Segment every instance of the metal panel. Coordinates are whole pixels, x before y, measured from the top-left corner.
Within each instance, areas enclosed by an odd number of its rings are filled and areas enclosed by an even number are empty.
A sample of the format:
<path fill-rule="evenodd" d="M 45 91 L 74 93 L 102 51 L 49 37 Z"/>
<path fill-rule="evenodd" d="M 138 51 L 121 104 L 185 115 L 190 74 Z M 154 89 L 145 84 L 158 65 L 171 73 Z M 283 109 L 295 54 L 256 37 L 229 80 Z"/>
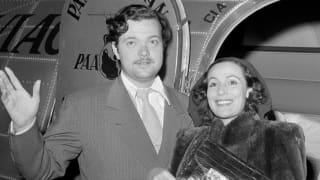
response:
<path fill-rule="evenodd" d="M 6 66 L 10 67 L 15 73 L 20 80 L 22 84 L 29 93 L 32 93 L 32 88 L 33 84 L 37 79 L 41 79 L 41 100 L 38 114 L 37 115 L 37 123 L 43 133 L 46 129 L 52 113 L 55 100 L 55 91 L 59 58 L 58 53 L 59 40 L 58 34 L 60 23 L 60 16 L 64 1 L 60 0 L 45 0 L 41 1 L 29 0 L 18 0 L 12 1 L 6 0 L 0 2 L 0 65 L 2 70 Z M 0 107 L 0 157 L 1 161 L 0 166 L 0 179 L 19 179 L 23 178 L 19 174 L 12 161 L 9 146 L 7 133 L 10 119 L 1 102 Z"/>

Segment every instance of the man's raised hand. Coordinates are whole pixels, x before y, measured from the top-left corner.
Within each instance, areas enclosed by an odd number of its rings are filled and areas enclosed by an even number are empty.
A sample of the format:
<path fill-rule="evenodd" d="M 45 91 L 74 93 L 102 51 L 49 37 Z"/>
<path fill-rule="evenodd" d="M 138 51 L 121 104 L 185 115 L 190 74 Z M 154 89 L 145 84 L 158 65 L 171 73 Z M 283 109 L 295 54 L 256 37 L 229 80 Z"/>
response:
<path fill-rule="evenodd" d="M 39 79 L 34 83 L 33 88 L 33 92 L 32 96 L 24 89 L 20 82 L 10 68 L 6 67 L 5 66 L 4 71 L 0 69 L 0 81 L 1 99 L 3 104 L 11 118 L 13 123 L 13 127 L 15 131 L 19 131 L 19 130 L 23 129 L 32 123 L 36 117 L 37 112 L 39 107 L 40 99 L 40 85 L 41 83 Z"/>

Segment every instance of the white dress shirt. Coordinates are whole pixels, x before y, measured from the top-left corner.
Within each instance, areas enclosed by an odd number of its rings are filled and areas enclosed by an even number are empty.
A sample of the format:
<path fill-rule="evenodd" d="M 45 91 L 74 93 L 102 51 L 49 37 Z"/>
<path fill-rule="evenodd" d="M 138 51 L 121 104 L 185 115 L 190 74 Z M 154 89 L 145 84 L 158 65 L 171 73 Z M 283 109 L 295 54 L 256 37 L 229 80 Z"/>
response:
<path fill-rule="evenodd" d="M 153 90 L 149 95 L 149 99 L 150 103 L 155 110 L 160 121 L 161 126 L 163 127 L 164 116 L 164 112 L 165 102 L 169 104 L 170 104 L 170 102 L 167 96 L 165 91 L 164 86 L 159 76 L 157 76 L 152 84 L 150 88 Z M 123 72 L 121 72 L 120 76 L 121 76 L 123 83 L 129 94 L 136 106 L 138 112 L 141 117 L 141 115 L 142 103 L 140 99 L 136 97 L 136 94 L 138 87 L 133 84 Z"/>

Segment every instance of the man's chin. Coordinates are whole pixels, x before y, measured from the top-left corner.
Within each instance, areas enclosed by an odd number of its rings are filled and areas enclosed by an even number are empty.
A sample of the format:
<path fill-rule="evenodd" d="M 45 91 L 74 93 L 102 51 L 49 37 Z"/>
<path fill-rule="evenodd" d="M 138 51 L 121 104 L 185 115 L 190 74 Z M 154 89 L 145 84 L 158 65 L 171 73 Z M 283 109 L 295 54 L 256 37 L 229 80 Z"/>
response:
<path fill-rule="evenodd" d="M 140 73 L 136 75 L 136 79 L 138 79 L 142 81 L 147 81 L 154 80 L 156 78 L 157 74 L 148 72 L 140 72 Z"/>

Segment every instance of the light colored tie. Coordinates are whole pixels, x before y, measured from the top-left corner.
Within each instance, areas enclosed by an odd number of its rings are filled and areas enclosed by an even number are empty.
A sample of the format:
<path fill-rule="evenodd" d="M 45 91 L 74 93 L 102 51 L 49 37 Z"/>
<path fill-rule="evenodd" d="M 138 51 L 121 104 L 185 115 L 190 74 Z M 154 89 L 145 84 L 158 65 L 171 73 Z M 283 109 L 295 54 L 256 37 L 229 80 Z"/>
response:
<path fill-rule="evenodd" d="M 137 98 L 141 99 L 142 101 L 141 117 L 145 127 L 152 142 L 157 153 L 159 152 L 161 146 L 162 138 L 162 127 L 160 123 L 160 121 L 155 110 L 151 104 L 150 104 L 148 96 L 153 91 L 149 88 L 145 88 L 141 89 L 137 89 Z"/>

